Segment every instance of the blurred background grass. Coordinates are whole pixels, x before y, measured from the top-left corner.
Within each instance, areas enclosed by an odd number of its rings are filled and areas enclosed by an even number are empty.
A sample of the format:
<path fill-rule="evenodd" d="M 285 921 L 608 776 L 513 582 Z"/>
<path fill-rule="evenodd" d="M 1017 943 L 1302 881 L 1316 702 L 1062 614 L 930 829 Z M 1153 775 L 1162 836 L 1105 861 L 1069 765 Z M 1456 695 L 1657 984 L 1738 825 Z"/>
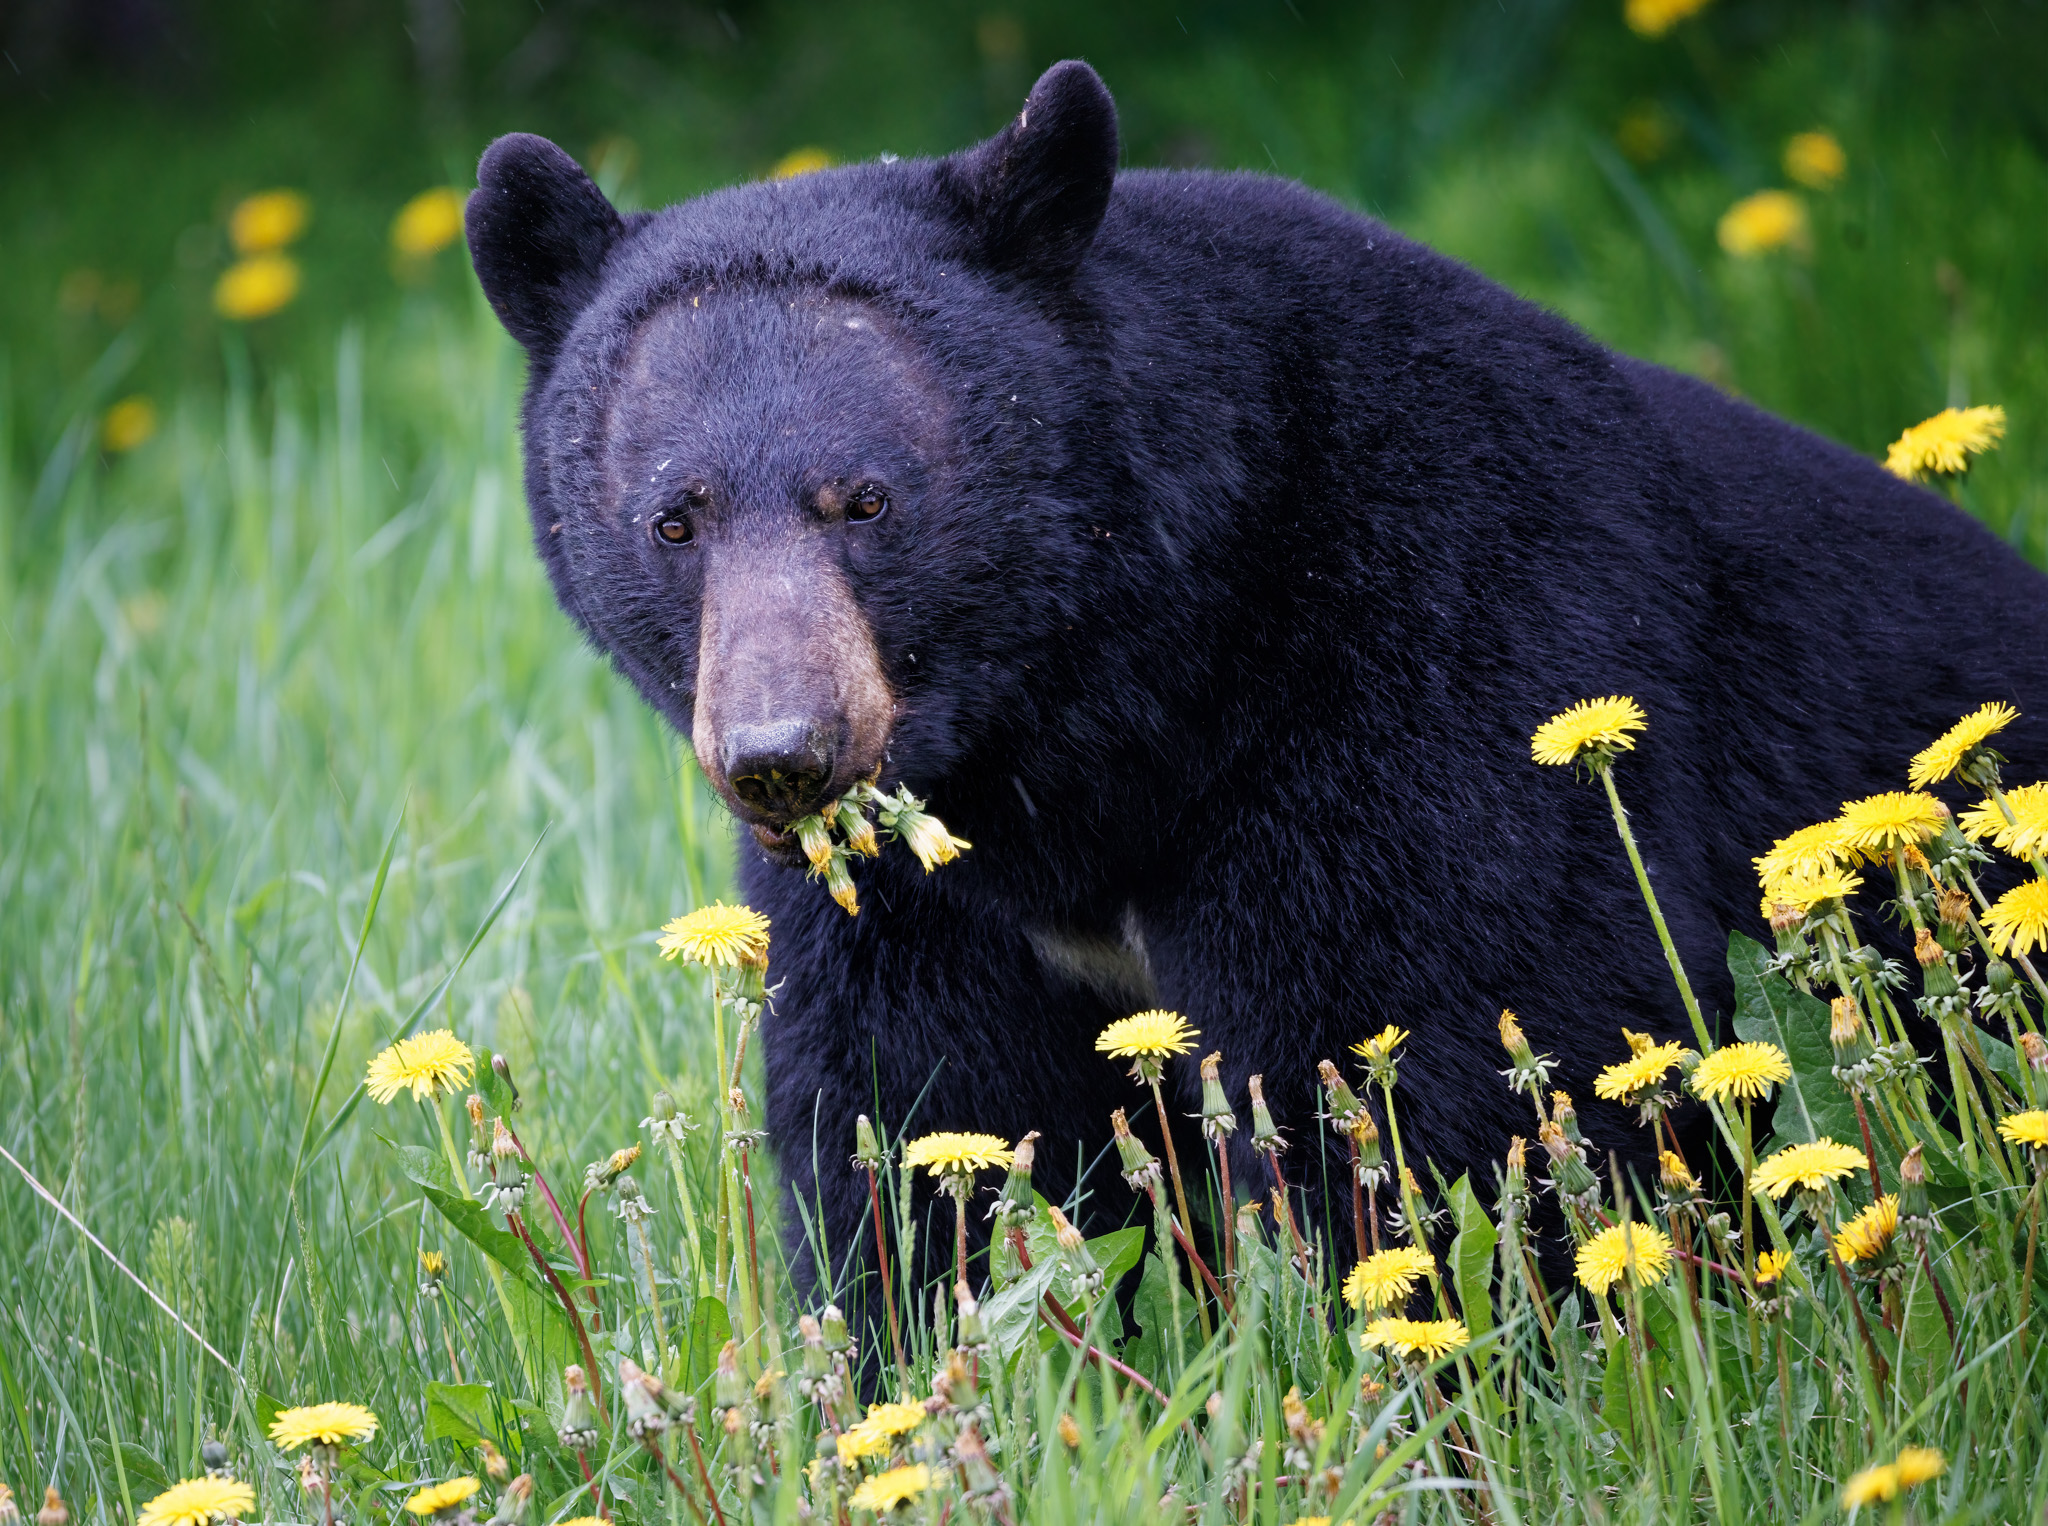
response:
<path fill-rule="evenodd" d="M 1085 55 L 1119 96 L 1128 163 L 1249 167 L 1302 178 L 1458 256 L 1622 349 L 1701 374 L 1867 453 L 1944 404 L 2003 403 L 2012 431 L 1963 489 L 1967 505 L 2038 560 L 2048 557 L 2048 120 L 2048 5 L 1721 2 L 1652 40 L 1624 27 L 1619 0 L 1488 0 L 1472 4 L 680 5 L 357 0 L 312 7 L 174 0 L 8 0 L 0 20 L 0 1141 L 180 1308 L 254 1384 L 289 1399 L 356 1397 L 387 1414 L 396 1476 L 417 1461 L 418 1372 L 440 1361 L 411 1258 L 437 1238 L 373 1137 L 431 1138 L 407 1109 L 360 1113 L 293 1179 L 302 1131 L 329 1122 L 373 1050 L 443 978 L 537 841 L 503 914 L 429 1021 L 506 1051 L 557 1131 L 536 1144 L 557 1180 L 626 1140 L 662 1081 L 702 1116 L 702 992 L 651 959 L 649 928 L 727 885 L 728 837 L 676 749 L 558 616 L 527 546 L 513 430 L 520 362 L 477 296 L 459 246 L 407 263 L 391 254 L 391 219 L 421 189 L 466 184 L 483 143 L 515 127 L 562 141 L 624 205 L 653 206 L 771 168 L 807 147 L 840 159 L 947 151 L 999 127 L 1046 63 Z M 194 1464 L 204 1431 L 239 1427 L 226 1378 L 3 1166 L 0 1175 L 0 1478 L 62 1485 L 83 1513 L 109 1517 Z M 308 196 L 298 297 L 272 317 L 229 324 L 213 308 L 236 202 L 273 186 Z M 1785 141 L 1812 128 L 1835 135 L 1848 168 L 1833 190 L 1802 189 L 1811 248 L 1737 260 L 1716 244 L 1717 220 L 1741 196 L 1786 185 Z M 395 861 L 325 1088 L 319 1072 L 382 847 L 397 822 Z M 461 1261 L 451 1282 L 466 1349 L 495 1349 L 487 1291 Z M 109 440 L 108 409 L 146 398 L 155 427 Z"/>

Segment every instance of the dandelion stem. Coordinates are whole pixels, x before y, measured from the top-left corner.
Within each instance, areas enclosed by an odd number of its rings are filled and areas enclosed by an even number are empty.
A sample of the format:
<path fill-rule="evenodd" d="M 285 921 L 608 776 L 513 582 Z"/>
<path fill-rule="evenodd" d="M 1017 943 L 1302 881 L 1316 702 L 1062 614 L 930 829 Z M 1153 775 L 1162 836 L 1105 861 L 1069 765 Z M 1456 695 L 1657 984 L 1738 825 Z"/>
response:
<path fill-rule="evenodd" d="M 600 1373 L 586 1326 L 571 1296 L 552 1266 L 541 1252 L 519 1214 L 507 1211 L 506 1217 L 508 1226 L 526 1246 L 536 1266 L 553 1289 L 571 1321 L 583 1355 L 592 1399 L 602 1421 L 609 1424 L 601 1394 Z"/>
<path fill-rule="evenodd" d="M 579 1244 L 577 1239 L 571 1235 L 569 1226 L 556 1198 L 534 1158 L 506 1119 L 507 1131 L 530 1173 L 564 1240 L 570 1247 L 572 1255 L 576 1260 L 580 1277 L 589 1281 L 591 1268 L 587 1244 Z M 593 1293 L 593 1308 L 597 1307 Z"/>
<path fill-rule="evenodd" d="M 699 1476 L 719 1526 L 727 1526 L 726 1518 L 711 1479 L 694 1423 L 690 1423 L 686 1429 Z"/>
<path fill-rule="evenodd" d="M 1213 1288 L 1215 1281 L 1201 1261 L 1190 1241 L 1193 1221 L 1190 1215 L 1170 1123 L 1164 1105 L 1156 1064 L 1145 1071 L 1154 1100 L 1180 1221 L 1183 1231 L 1180 1239 L 1191 1264 L 1198 1267 Z M 1200 1329 L 1205 1345 L 1213 1333 L 1206 1301 L 1201 1298 L 1198 1289 L 1195 1298 Z"/>
<path fill-rule="evenodd" d="M 1616 825 L 1683 1003 L 1691 1022 L 1702 1053 L 1711 1053 L 1712 1039 L 1666 924 L 1614 783 L 1611 764 L 1597 769 L 1609 800 Z"/>
<path fill-rule="evenodd" d="M 1052 1328 L 1081 1351 L 1084 1359 L 1092 1361 L 1101 1369 L 1116 1373 L 1146 1393 L 1163 1408 L 1168 1408 L 1168 1400 L 1154 1385 L 1133 1369 L 1089 1343 L 1081 1330 L 1051 1292 L 1047 1292 L 1042 1300 L 1041 1315 Z"/>
<path fill-rule="evenodd" d="M 1823 1213 L 1817 1212 L 1815 1216 L 1845 1298 L 1853 1314 L 1862 1344 L 1869 1363 L 1868 1375 L 1873 1385 L 1871 1416 L 1881 1413 L 1882 1391 L 1888 1379 L 1889 1369 L 1876 1344 L 1860 1300 L 1856 1296 L 1846 1269 L 1840 1258 L 1833 1236 L 1828 1230 Z"/>
<path fill-rule="evenodd" d="M 706 1519 L 688 1488 L 685 1481 L 669 1461 L 652 1435 L 644 1437 L 643 1443 L 647 1449 L 659 1462 L 676 1493 L 688 1503 L 694 1516 L 701 1522 Z"/>
<path fill-rule="evenodd" d="M 1235 1209 L 1229 1165 L 1228 1136 L 1219 1132 L 1215 1140 L 1222 1207 L 1222 1244 L 1225 1286 L 1234 1292 L 1236 1285 L 1235 1252 Z M 1226 1312 L 1233 1312 L 1230 1303 L 1226 1300 Z"/>
<path fill-rule="evenodd" d="M 894 1301 L 889 1268 L 889 1260 L 879 1193 L 878 1175 L 874 1165 L 868 1165 L 867 1170 L 874 1223 L 878 1263 L 892 1346 L 900 1382 L 908 1389 L 909 1371 L 901 1336 L 897 1309 Z"/>
<path fill-rule="evenodd" d="M 1364 1261 L 1369 1254 L 1365 1219 L 1363 1186 L 1360 1176 L 1360 1150 L 1356 1133 L 1348 1131 L 1352 1205 L 1357 1259 Z"/>
<path fill-rule="evenodd" d="M 2034 1185 L 2029 1195 L 2027 1246 L 2020 1288 L 2020 1301 L 2015 1328 L 2025 1328 L 2029 1315 L 2044 1176 L 2043 1172 L 2037 1167 Z M 2017 1341 L 2012 1345 L 2016 1376 L 2024 1376 L 2020 1364 L 2022 1343 Z"/>

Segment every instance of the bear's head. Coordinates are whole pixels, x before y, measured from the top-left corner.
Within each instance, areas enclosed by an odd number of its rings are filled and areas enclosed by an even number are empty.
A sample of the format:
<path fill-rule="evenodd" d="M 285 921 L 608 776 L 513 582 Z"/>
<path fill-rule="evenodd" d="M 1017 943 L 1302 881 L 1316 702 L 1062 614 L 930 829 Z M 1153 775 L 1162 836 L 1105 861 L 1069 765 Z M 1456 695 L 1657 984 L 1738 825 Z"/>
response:
<path fill-rule="evenodd" d="M 620 216 L 566 153 L 537 136 L 502 137 L 484 155 L 466 219 L 475 269 L 492 306 L 531 360 L 524 418 L 528 496 L 538 545 L 562 604 L 660 712 L 690 738 L 703 771 L 773 857 L 793 858 L 788 824 L 859 781 L 884 774 L 929 786 L 1027 708 L 1013 690 L 1074 622 L 1083 585 L 1074 501 L 1105 496 L 1083 423 L 1109 369 L 1088 343 L 1082 263 L 1110 201 L 1117 155 L 1115 107 L 1092 69 L 1067 62 L 1040 79 L 1019 116 L 992 140 L 946 159 L 866 164 L 727 189 L 657 213 Z"/>

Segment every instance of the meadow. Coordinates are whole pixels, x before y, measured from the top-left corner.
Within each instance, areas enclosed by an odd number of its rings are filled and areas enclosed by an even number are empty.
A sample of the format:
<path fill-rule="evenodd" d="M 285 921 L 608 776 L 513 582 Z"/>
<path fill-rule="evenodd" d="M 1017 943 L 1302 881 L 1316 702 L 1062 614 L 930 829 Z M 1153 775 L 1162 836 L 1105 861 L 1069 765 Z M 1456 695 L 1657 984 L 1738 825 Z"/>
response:
<path fill-rule="evenodd" d="M 483 1490 L 421 1517 L 732 1521 L 855 1516 L 857 1488 L 898 1467 L 932 1470 L 896 1513 L 1043 1520 L 1835 1520 L 1853 1474 L 1924 1447 L 1866 1507 L 1945 1521 L 2038 1519 L 2048 1494 L 2034 1309 L 2042 1152 L 1996 1128 L 2048 1093 L 2024 1058 L 2045 994 L 2026 969 L 1993 990 L 1987 903 L 2027 865 L 1914 812 L 1825 858 L 1912 904 L 1943 957 L 1896 972 L 1856 956 L 1871 932 L 1829 895 L 1730 933 L 1744 1004 L 1731 1037 L 1783 1051 L 1771 1139 L 1735 1089 L 1706 1098 L 1735 1160 L 1829 1137 L 1865 1159 L 1775 1199 L 1736 1180 L 1585 1185 L 1604 1157 L 1524 1072 L 1528 1192 L 1556 1183 L 1585 1243 L 1651 1229 L 1608 1290 L 1541 1286 L 1492 1182 L 1446 1183 L 1381 1142 L 1402 1225 L 1447 1215 L 1404 1290 L 1446 1327 L 1362 1345 L 1393 1305 L 1346 1305 L 1322 1242 L 1357 1225 L 1218 1225 L 1237 1262 L 1228 1311 L 1132 1230 L 1080 1247 L 1022 1190 L 975 1313 L 899 1284 L 903 1361 L 886 1397 L 932 1404 L 864 1429 L 830 1322 L 806 1328 L 780 1274 L 773 1172 L 723 1085 L 746 1014 L 743 966 L 665 961 L 659 928 L 731 893 L 731 831 L 682 749 L 571 633 L 528 546 L 514 426 L 522 368 L 453 248 L 394 253 L 391 221 L 410 196 L 462 178 L 493 131 L 552 132 L 626 205 L 655 205 L 817 150 L 836 159 L 948 150 L 996 127 L 1043 63 L 1083 53 L 1119 93 L 1130 161 L 1277 169 L 1372 211 L 1633 353 L 1693 371 L 1872 455 L 1944 406 L 2002 405 L 2008 432 L 1948 490 L 2036 561 L 2048 561 L 2048 120 L 2028 78 L 2048 39 L 2039 9 L 1719 5 L 1648 38 L 1603 4 L 1383 11 L 846 9 L 827 21 L 787 5 L 700 14 L 667 30 L 633 11 L 564 25 L 545 70 L 540 23 L 475 7 L 463 68 L 428 78 L 396 22 L 345 46 L 302 17 L 264 33 L 221 22 L 206 91 L 178 96 L 81 75 L 48 99 L 8 96 L 0 211 L 0 1067 L 0 1474 L 29 1516 L 55 1486 L 76 1520 L 123 1521 L 222 1447 L 259 1520 L 321 1520 L 328 1496 L 269 1435 L 280 1408 L 342 1400 L 375 1411 L 378 1433 L 329 1459 L 340 1516 L 394 1519 L 421 1485 L 475 1475 Z M 297 293 L 272 315 L 232 321 L 215 308 L 244 197 L 277 186 L 306 196 Z M 363 1090 L 368 1064 L 401 1034 L 448 1030 L 475 1055 L 462 1084 L 381 1104 Z M 883 1120 L 876 1185 L 893 1244 L 953 1234 L 951 1215 L 899 1216 L 904 1120 Z M 1933 1000 L 1943 1048 L 1873 1073 L 1833 1000 L 1850 999 L 1873 1046 Z M 1877 1207 L 1873 1170 L 1900 1215 L 1868 1256 L 1844 1261 L 1812 1227 Z M 1334 1059 L 1346 1087 L 1398 1113 L 1400 1043 Z M 1798 217 L 1754 249 L 1722 221 L 1745 197 L 1793 193 Z M 598 1382 L 598 1434 L 572 1448 L 563 1371 L 573 1361 Z M 1558 788 L 1627 788 L 1627 754 L 1602 732 L 1588 779 L 1557 768 Z M 531 1154 L 507 1165 L 462 1112 L 470 1088 Z M 477 1198 L 513 1177 L 539 1260 Z M 1841 149 L 1839 174 L 1787 163 L 1794 135 L 1821 130 Z M 585 1236 L 557 1227 L 536 1181 L 570 1205 L 596 1165 Z M 1644 1094 L 1700 1096 L 1699 1068 L 1674 1056 Z M 485 1440 L 535 1486 L 528 1502 L 491 1473 Z M 663 1380 L 629 1406 L 621 1357 Z M 1079 1360 L 1065 1320 L 1129 1371 Z M 1156 1141 L 1147 1089 L 1133 1084 L 1130 1127 Z M 1218 1189 L 1206 1163 L 1180 1161 L 1198 1204 Z M 696 1130 L 652 1130 L 665 1090 Z M 1959 1009 L 1934 970 L 1977 969 Z M 1904 1174 L 1915 1144 L 1927 1166 L 1924 1212 Z M 1755 1280 L 1762 1249 L 1785 1254 L 1778 1284 Z M 2007 786 L 2035 779 L 2048 760 L 2013 758 Z M 852 1118 L 820 1153 L 855 1153 Z"/>

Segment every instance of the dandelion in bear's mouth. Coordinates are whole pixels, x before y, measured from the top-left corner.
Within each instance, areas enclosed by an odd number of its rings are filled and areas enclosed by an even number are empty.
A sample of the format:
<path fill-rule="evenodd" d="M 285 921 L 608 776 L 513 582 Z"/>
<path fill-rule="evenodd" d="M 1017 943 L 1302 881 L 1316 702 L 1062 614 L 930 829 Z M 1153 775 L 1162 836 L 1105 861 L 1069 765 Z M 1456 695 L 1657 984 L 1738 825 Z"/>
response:
<path fill-rule="evenodd" d="M 733 968 L 766 966 L 770 920 L 746 906 L 727 906 L 721 900 L 664 924 L 657 948 L 663 958 L 673 961 L 679 957 L 695 964 Z"/>
<path fill-rule="evenodd" d="M 370 1061 L 364 1084 L 371 1098 L 387 1106 L 400 1092 L 410 1089 L 417 1100 L 431 1100 L 467 1082 L 475 1066 L 473 1051 L 449 1030 L 443 1029 L 398 1040 Z"/>
<path fill-rule="evenodd" d="M 1972 756 L 1988 739 L 2018 718 L 2019 712 L 2009 704 L 1987 703 L 1959 720 L 1936 740 L 1914 756 L 1909 767 L 1909 784 L 1917 790 L 1954 775 L 1972 760 Z"/>
<path fill-rule="evenodd" d="M 1544 722 L 1530 738 L 1533 761 L 1549 765 L 1570 765 L 1582 760 L 1597 768 L 1605 765 L 1615 753 L 1634 749 L 1633 733 L 1647 729 L 1647 715 L 1634 699 L 1621 696 L 1582 700 Z"/>

